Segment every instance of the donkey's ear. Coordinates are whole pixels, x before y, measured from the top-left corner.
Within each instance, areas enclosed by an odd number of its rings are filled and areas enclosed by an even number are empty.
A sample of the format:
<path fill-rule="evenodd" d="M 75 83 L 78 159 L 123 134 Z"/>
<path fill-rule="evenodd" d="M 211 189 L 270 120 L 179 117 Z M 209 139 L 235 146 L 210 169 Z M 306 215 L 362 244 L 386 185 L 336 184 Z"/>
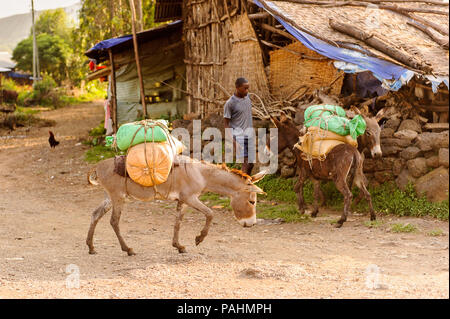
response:
<path fill-rule="evenodd" d="M 255 183 L 259 181 L 264 178 L 267 173 L 267 170 L 264 170 L 260 172 L 252 176 L 251 175 L 252 183 Z"/>
<path fill-rule="evenodd" d="M 280 114 L 280 122 L 286 122 L 288 119 L 289 121 L 289 119 L 285 112 L 283 111 L 281 111 Z"/>
<path fill-rule="evenodd" d="M 245 186 L 243 190 L 250 193 L 254 192 L 258 194 L 266 194 L 261 188 L 253 184 L 249 184 Z"/>
<path fill-rule="evenodd" d="M 356 107 L 352 105 L 350 108 L 350 110 L 354 112 L 354 113 L 358 115 L 362 115 L 361 111 Z"/>
<path fill-rule="evenodd" d="M 377 114 L 376 113 L 375 120 L 378 122 L 383 119 L 384 116 L 386 112 L 386 108 L 381 109 Z"/>

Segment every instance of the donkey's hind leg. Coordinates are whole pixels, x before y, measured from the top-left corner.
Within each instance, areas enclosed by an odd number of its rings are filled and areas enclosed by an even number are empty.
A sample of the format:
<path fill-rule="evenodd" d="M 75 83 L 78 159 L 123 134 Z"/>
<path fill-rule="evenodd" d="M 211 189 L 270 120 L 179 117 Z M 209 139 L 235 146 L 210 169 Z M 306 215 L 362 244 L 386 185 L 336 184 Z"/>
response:
<path fill-rule="evenodd" d="M 178 200 L 177 211 L 177 216 L 175 222 L 174 230 L 174 234 L 172 244 L 172 246 L 178 249 L 179 253 L 186 253 L 186 251 L 185 247 L 180 244 L 179 241 L 179 233 L 181 222 L 183 219 L 185 211 L 186 206 L 188 205 L 183 204 L 179 201 Z"/>
<path fill-rule="evenodd" d="M 124 200 L 120 199 L 119 200 L 113 201 L 112 213 L 110 221 L 110 223 L 118 239 L 121 246 L 122 251 L 123 251 L 127 252 L 128 256 L 136 255 L 135 254 L 133 250 L 133 249 L 128 247 L 123 238 L 120 232 L 119 224 L 120 220 L 121 212 L 123 205 L 123 201 Z"/>
<path fill-rule="evenodd" d="M 370 193 L 369 192 L 366 187 L 364 182 L 355 181 L 356 186 L 360 189 L 360 192 L 359 197 L 364 197 L 368 203 L 369 207 L 370 215 L 370 220 L 372 221 L 376 220 L 376 215 L 373 206 Z"/>
<path fill-rule="evenodd" d="M 312 178 L 311 179 L 314 185 L 314 197 L 313 210 L 311 214 L 311 217 L 316 217 L 319 211 L 319 205 L 322 205 L 324 204 L 324 196 L 320 188 L 320 181 Z M 320 204 L 319 203 L 320 200 Z"/>
<path fill-rule="evenodd" d="M 108 196 L 103 202 L 103 203 L 96 208 L 92 214 L 90 227 L 88 233 L 87 237 L 86 242 L 89 248 L 89 254 L 96 254 L 93 243 L 93 237 L 95 229 L 96 226 L 98 222 L 111 208 L 111 201 Z"/>

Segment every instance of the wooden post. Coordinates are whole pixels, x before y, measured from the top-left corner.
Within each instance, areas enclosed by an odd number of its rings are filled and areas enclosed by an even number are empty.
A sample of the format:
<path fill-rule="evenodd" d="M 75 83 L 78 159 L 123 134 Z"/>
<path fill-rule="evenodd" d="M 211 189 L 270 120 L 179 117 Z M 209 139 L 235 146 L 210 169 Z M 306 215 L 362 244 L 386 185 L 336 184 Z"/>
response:
<path fill-rule="evenodd" d="M 111 114 L 113 122 L 113 128 L 114 134 L 117 133 L 118 126 L 117 119 L 117 101 L 116 88 L 115 67 L 113 54 L 111 49 L 108 50 L 111 67 L 110 79 L 111 79 L 110 85 L 111 89 L 111 101 L 112 107 Z"/>
<path fill-rule="evenodd" d="M 3 96 L 2 81 L 2 75 L 0 72 L 0 106 L 3 102 Z"/>
<path fill-rule="evenodd" d="M 133 0 L 129 0 L 131 10 L 132 18 L 132 27 L 133 39 L 136 63 L 139 80 L 140 87 L 141 101 L 143 109 L 143 115 L 145 120 L 147 118 L 147 114 L 145 98 L 144 86 L 141 67 L 140 64 L 139 55 L 138 44 L 137 40 L 135 22 L 136 18 L 136 14 Z"/>

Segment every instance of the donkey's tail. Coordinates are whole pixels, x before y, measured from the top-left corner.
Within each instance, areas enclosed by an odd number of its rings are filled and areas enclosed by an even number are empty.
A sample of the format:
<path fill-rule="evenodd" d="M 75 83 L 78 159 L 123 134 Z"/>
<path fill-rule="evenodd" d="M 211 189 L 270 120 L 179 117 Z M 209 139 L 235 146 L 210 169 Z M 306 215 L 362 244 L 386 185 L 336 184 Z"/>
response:
<path fill-rule="evenodd" d="M 364 187 L 367 183 L 367 180 L 363 172 L 364 155 L 355 150 L 354 155 L 354 161 L 355 165 L 354 166 L 354 171 L 353 180 L 351 184 L 350 185 L 359 187 L 360 189 L 364 184 Z"/>
<path fill-rule="evenodd" d="M 100 185 L 99 184 L 97 180 L 97 176 L 96 167 L 94 167 L 88 172 L 87 177 L 88 184 L 96 185 Z"/>

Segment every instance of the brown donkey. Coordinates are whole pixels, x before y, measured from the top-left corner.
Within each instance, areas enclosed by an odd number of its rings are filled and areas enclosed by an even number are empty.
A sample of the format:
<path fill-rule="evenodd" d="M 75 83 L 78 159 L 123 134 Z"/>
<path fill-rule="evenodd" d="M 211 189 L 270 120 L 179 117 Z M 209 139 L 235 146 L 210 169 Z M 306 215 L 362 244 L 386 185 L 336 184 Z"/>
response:
<path fill-rule="evenodd" d="M 95 228 L 100 218 L 112 208 L 111 225 L 115 232 L 123 251 L 127 252 L 129 256 L 134 255 L 133 249 L 128 247 L 120 233 L 119 222 L 124 201 L 128 197 L 143 201 L 150 201 L 156 199 L 178 200 L 177 210 L 178 214 L 175 223 L 173 241 L 173 245 L 181 253 L 186 252 L 185 247 L 179 244 L 179 228 L 185 212 L 185 208 L 189 206 L 205 214 L 206 222 L 201 232 L 195 239 L 196 245 L 200 244 L 207 235 L 212 221 L 212 210 L 201 202 L 198 198 L 202 193 L 207 191 L 230 197 L 235 218 L 243 227 L 252 227 L 256 222 L 256 207 L 257 193 L 264 193 L 262 189 L 253 184 L 263 178 L 267 174 L 263 171 L 251 177 L 236 170 L 231 170 L 226 167 L 193 160 L 185 156 L 177 156 L 167 181 L 155 187 L 144 187 L 134 182 L 129 178 L 123 177 L 114 172 L 115 168 L 114 159 L 108 159 L 101 162 L 92 170 L 88 174 L 88 182 L 95 185 L 102 185 L 106 193 L 106 197 L 102 204 L 93 212 L 90 226 L 86 241 L 90 254 L 95 254 L 93 239 Z"/>
<path fill-rule="evenodd" d="M 366 198 L 369 204 L 370 214 L 371 220 L 375 220 L 376 216 L 374 212 L 371 197 L 366 187 L 366 179 L 363 173 L 363 162 L 364 158 L 357 149 L 347 144 L 341 144 L 337 146 L 329 153 L 324 161 L 314 160 L 310 162 L 305 160 L 301 157 L 301 151 L 294 147 L 294 146 L 302 132 L 296 127 L 294 122 L 282 114 L 279 121 L 275 119 L 275 123 L 278 129 L 279 146 L 278 151 L 281 152 L 288 146 L 295 154 L 299 173 L 299 177 L 294 189 L 297 194 L 299 211 L 302 215 L 305 210 L 303 192 L 303 185 L 305 180 L 309 178 L 313 181 L 314 187 L 314 208 L 311 216 L 316 218 L 319 207 L 318 201 L 324 202 L 324 196 L 320 188 L 320 184 L 319 180 L 331 180 L 335 182 L 337 189 L 344 195 L 344 211 L 336 226 L 339 227 L 346 221 L 352 200 L 352 194 L 349 188 L 354 184 L 361 190 L 360 195 Z M 364 116 L 367 126 L 365 134 L 358 138 L 358 147 L 361 152 L 368 148 L 372 157 L 381 157 L 380 136 L 381 130 L 377 122 L 383 118 L 383 111 L 373 118 Z M 347 177 L 350 177 L 350 187 L 347 183 Z M 294 143 L 294 135 L 296 135 L 296 139 Z"/>

